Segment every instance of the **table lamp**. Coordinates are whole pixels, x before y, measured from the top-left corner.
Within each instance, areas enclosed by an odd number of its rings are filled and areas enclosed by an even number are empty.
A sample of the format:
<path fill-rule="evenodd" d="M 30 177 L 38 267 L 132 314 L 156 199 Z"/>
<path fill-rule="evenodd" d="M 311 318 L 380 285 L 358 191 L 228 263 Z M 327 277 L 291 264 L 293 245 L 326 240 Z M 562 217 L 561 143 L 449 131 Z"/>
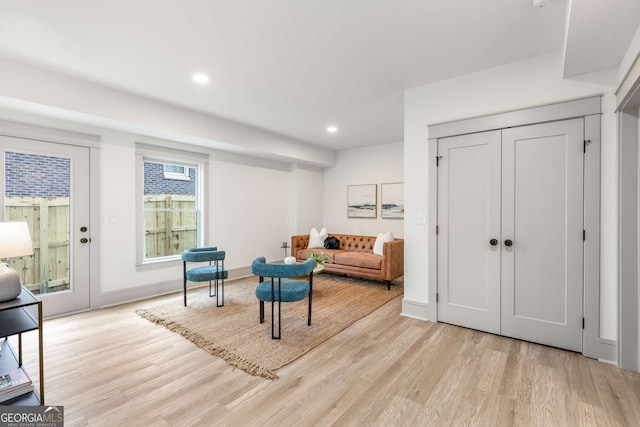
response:
<path fill-rule="evenodd" d="M 2 259 L 25 256 L 33 254 L 33 248 L 27 222 L 0 222 L 0 260 Z M 22 289 L 20 277 L 18 273 L 6 263 L 0 263 L 0 303 L 14 299 L 21 293 Z"/>

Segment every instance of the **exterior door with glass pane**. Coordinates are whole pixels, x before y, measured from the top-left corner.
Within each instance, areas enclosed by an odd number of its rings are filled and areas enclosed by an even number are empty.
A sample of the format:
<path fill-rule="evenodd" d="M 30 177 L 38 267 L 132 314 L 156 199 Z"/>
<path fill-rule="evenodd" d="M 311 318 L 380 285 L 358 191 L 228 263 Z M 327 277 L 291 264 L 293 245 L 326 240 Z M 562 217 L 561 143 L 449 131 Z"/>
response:
<path fill-rule="evenodd" d="M 4 221 L 16 221 L 27 222 L 33 243 L 34 256 L 8 260 L 10 264 L 21 276 L 23 285 L 42 299 L 44 316 L 52 316 L 90 309 L 89 264 L 90 244 L 89 203 L 89 148 L 10 137 L 0 136 L 0 186 L 2 190 L 0 218 Z"/>

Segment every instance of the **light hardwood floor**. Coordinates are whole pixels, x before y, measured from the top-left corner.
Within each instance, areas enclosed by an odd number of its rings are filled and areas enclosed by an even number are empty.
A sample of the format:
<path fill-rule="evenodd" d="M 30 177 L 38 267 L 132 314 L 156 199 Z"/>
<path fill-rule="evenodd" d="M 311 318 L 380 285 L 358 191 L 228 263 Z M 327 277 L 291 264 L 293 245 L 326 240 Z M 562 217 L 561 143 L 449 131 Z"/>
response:
<path fill-rule="evenodd" d="M 587 425 L 610 426 L 640 426 L 640 375 L 569 352 L 440 323 L 425 322 L 400 316 L 401 299 L 397 298 L 371 315 L 353 325 L 278 372 L 280 379 L 270 380 L 251 376 L 206 353 L 178 335 L 136 316 L 134 309 L 172 299 L 181 304 L 181 294 L 45 321 L 45 380 L 47 404 L 64 405 L 66 425 L 116 426 L 257 425 L 286 426 L 420 426 L 476 425 L 489 426 L 570 426 Z M 35 364 L 33 332 L 25 338 L 26 366 L 32 369 Z"/>

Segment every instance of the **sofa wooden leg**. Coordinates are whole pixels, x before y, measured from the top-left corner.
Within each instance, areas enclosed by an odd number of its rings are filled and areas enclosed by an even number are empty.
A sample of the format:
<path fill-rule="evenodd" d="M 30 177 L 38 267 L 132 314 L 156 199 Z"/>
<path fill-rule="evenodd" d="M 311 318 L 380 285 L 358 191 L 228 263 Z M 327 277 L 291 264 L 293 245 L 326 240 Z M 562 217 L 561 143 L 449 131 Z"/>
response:
<path fill-rule="evenodd" d="M 388 290 L 390 291 L 391 285 L 391 281 L 386 281 L 387 283 Z"/>

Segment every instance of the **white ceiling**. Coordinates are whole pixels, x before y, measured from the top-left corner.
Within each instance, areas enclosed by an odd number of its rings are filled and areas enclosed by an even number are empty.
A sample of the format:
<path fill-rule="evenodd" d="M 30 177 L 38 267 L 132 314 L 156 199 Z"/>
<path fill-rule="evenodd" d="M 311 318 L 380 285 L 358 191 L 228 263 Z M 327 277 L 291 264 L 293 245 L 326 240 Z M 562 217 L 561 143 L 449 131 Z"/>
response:
<path fill-rule="evenodd" d="M 618 66 L 626 50 L 640 23 L 640 0 L 574 0 L 568 16 L 568 30 L 565 44 L 564 71 L 563 76 L 568 77 L 586 73 L 590 71 Z"/>
<path fill-rule="evenodd" d="M 109 86 L 219 116 L 332 149 L 341 149 L 403 140 L 403 90 L 561 49 L 565 39 L 568 0 L 548 0 L 543 8 L 532 7 L 531 0 L 189 0 L 118 0 L 102 1 L 70 0 L 42 1 L 0 0 L 0 56 L 15 59 Z M 607 64 L 571 62 L 571 75 L 617 64 L 622 54 L 617 51 L 607 56 Z M 640 14 L 627 18 L 620 43 L 626 48 L 638 25 Z M 565 59 L 584 48 L 584 40 L 567 38 Z M 209 73 L 212 82 L 206 87 L 198 87 L 190 80 L 193 72 Z M 591 18 L 575 18 L 566 32 L 583 31 Z M 607 0 L 623 6 L 638 9 L 639 0 Z M 338 125 L 339 132 L 331 136 L 324 131 L 328 124 Z"/>

